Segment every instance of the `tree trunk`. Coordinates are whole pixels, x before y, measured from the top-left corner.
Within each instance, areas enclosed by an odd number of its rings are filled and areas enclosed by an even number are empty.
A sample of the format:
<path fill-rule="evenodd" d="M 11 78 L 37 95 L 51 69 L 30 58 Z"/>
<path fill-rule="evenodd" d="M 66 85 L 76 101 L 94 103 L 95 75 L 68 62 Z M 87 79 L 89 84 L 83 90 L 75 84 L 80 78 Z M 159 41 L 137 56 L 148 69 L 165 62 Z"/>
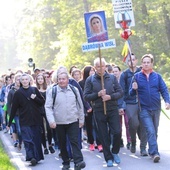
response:
<path fill-rule="evenodd" d="M 144 26 L 145 31 L 148 32 L 149 31 L 148 24 L 147 26 L 148 21 L 146 23 L 146 20 L 148 20 L 148 16 L 147 8 L 145 3 L 142 4 L 142 8 L 143 20 L 145 21 Z M 144 41 L 147 41 L 147 37 L 145 33 L 144 36 Z"/>
<path fill-rule="evenodd" d="M 85 12 L 87 12 L 88 14 L 89 10 L 88 1 L 87 0 L 83 0 Z"/>
<path fill-rule="evenodd" d="M 162 6 L 163 11 L 163 15 L 164 19 L 166 32 L 168 41 L 168 46 L 170 46 L 170 23 L 169 10 L 168 12 L 166 8 L 167 4 L 164 2 Z"/>

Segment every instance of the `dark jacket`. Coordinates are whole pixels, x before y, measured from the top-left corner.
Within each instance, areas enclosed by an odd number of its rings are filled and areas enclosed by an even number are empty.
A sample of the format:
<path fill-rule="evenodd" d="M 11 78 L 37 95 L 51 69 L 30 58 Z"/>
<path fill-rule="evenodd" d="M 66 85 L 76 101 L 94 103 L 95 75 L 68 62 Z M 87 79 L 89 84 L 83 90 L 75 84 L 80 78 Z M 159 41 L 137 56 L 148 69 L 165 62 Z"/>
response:
<path fill-rule="evenodd" d="M 83 102 L 85 112 L 91 108 L 90 103 L 86 101 Z M 85 81 L 86 80 L 83 80 L 79 81 L 79 84 L 82 89 L 82 91 L 84 91 Z M 84 98 L 83 99 L 84 101 Z"/>
<path fill-rule="evenodd" d="M 136 74 L 135 75 L 135 81 L 137 82 L 138 86 L 138 92 L 140 103 L 142 109 L 152 110 L 156 110 L 161 109 L 161 104 L 160 93 L 166 103 L 170 103 L 169 99 L 169 95 L 167 87 L 160 74 L 153 72 L 150 73 L 149 78 L 147 78 L 145 74 L 142 71 Z M 132 89 L 132 84 L 129 91 L 130 95 L 136 95 L 136 90 Z"/>
<path fill-rule="evenodd" d="M 11 113 L 8 126 L 10 126 L 12 121 L 16 114 L 18 108 L 19 110 L 19 117 L 20 125 L 23 126 L 28 126 L 41 125 L 41 121 L 42 117 L 41 115 L 41 111 L 40 107 L 44 105 L 45 101 L 43 97 L 40 93 L 36 87 L 30 87 L 27 89 L 21 88 L 15 92 L 13 99 Z M 30 97 L 32 93 L 37 95 L 36 96 L 35 99 L 31 99 Z"/>
<path fill-rule="evenodd" d="M 98 97 L 98 93 L 101 89 L 102 91 L 101 81 L 101 77 L 97 74 L 96 74 L 87 78 L 85 85 L 84 92 L 84 97 L 86 101 L 92 101 L 92 104 L 94 111 L 103 111 L 103 102 L 101 97 Z M 107 111 L 112 110 L 116 107 L 118 106 L 117 101 L 117 100 L 123 96 L 123 92 L 122 89 L 119 84 L 115 76 L 108 73 L 105 73 L 103 77 L 104 81 L 104 87 L 106 90 L 106 94 L 110 95 L 112 100 L 106 101 L 106 109 Z"/>
<path fill-rule="evenodd" d="M 136 68 L 138 69 L 134 72 L 132 72 L 129 68 L 124 71 L 122 73 L 120 77 L 120 81 L 119 82 L 124 92 L 124 96 L 123 97 L 122 104 L 123 106 L 123 101 L 126 103 L 127 104 L 134 104 L 138 103 L 137 97 L 135 96 L 130 96 L 129 93 L 129 89 L 132 79 L 134 76 L 134 74 L 142 70 L 140 68 Z"/>
<path fill-rule="evenodd" d="M 86 112 L 89 108 L 90 110 L 90 105 L 86 102 L 84 101 L 82 88 L 81 87 L 79 83 L 75 80 L 71 78 L 69 78 L 69 84 L 70 84 L 78 88 L 80 94 L 83 104 L 85 110 Z"/>
<path fill-rule="evenodd" d="M 12 105 L 14 94 L 18 89 L 17 87 L 13 86 L 12 87 L 8 94 L 7 99 L 7 112 L 10 116 L 11 112 Z M 16 115 L 19 115 L 19 110 L 18 108 Z"/>

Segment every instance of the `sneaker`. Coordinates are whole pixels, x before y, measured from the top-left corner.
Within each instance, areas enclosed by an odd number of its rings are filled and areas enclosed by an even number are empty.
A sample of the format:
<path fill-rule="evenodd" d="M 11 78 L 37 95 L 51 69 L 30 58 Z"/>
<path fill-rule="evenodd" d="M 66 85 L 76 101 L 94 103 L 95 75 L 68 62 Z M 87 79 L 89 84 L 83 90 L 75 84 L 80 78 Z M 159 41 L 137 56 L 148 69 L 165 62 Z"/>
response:
<path fill-rule="evenodd" d="M 47 148 L 44 149 L 44 154 L 49 154 L 49 152 Z"/>
<path fill-rule="evenodd" d="M 161 157 L 157 154 L 156 154 L 152 156 L 153 160 L 154 164 L 155 163 L 159 162 L 160 158 Z"/>
<path fill-rule="evenodd" d="M 95 145 L 94 144 L 90 144 L 89 149 L 90 151 L 94 151 L 95 149 Z"/>
<path fill-rule="evenodd" d="M 63 165 L 62 170 L 69 170 L 70 166 L 71 165 Z"/>
<path fill-rule="evenodd" d="M 97 147 L 99 152 L 102 152 L 103 150 L 103 149 L 102 145 L 98 145 Z"/>
<path fill-rule="evenodd" d="M 130 147 L 131 143 L 129 141 L 126 146 L 127 149 L 130 150 Z"/>
<path fill-rule="evenodd" d="M 121 139 L 120 147 L 124 147 L 123 139 Z"/>
<path fill-rule="evenodd" d="M 112 160 L 108 160 L 107 163 L 107 167 L 113 167 L 113 161 Z"/>
<path fill-rule="evenodd" d="M 55 151 L 53 147 L 51 145 L 49 148 L 51 154 L 55 153 Z"/>
<path fill-rule="evenodd" d="M 142 155 L 140 156 L 148 156 L 147 152 L 145 151 L 147 150 L 141 150 L 140 154 Z"/>
<path fill-rule="evenodd" d="M 74 170 L 80 170 L 84 168 L 85 168 L 86 165 L 84 161 L 83 161 L 79 163 L 74 166 Z"/>
<path fill-rule="evenodd" d="M 18 143 L 16 140 L 13 145 L 15 146 L 13 147 L 17 147 Z"/>
<path fill-rule="evenodd" d="M 34 158 L 32 158 L 30 162 L 31 162 L 32 166 L 35 166 L 37 164 L 37 160 Z"/>
<path fill-rule="evenodd" d="M 119 158 L 118 154 L 113 154 L 114 159 L 115 163 L 120 164 L 121 160 L 120 162 L 120 156 Z"/>
<path fill-rule="evenodd" d="M 132 145 L 130 149 L 131 153 L 136 153 L 136 146 L 134 146 Z"/>

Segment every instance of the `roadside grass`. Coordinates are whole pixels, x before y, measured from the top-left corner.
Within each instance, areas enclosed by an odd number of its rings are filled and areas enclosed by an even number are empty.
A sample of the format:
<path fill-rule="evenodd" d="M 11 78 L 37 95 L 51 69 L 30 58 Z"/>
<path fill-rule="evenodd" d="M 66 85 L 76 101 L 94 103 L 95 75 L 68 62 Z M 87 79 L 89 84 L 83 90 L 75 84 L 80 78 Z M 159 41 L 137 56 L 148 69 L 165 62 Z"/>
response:
<path fill-rule="evenodd" d="M 0 170 L 16 170 L 16 169 L 12 164 L 10 161 L 9 157 L 5 151 L 2 145 L 2 143 L 0 140 Z"/>

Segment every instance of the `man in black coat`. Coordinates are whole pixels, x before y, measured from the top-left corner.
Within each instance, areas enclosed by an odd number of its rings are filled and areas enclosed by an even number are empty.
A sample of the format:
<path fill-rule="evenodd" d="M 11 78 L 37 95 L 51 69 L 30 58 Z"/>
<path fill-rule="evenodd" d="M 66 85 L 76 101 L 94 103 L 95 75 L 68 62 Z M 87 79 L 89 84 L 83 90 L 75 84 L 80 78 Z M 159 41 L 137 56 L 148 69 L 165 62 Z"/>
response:
<path fill-rule="evenodd" d="M 118 108 L 117 100 L 123 96 L 123 92 L 115 76 L 110 74 L 105 71 L 106 67 L 106 62 L 104 58 L 101 59 L 101 67 L 99 58 L 94 59 L 94 66 L 96 70 L 95 74 L 87 78 L 85 85 L 84 92 L 84 97 L 86 101 L 92 102 L 94 117 L 98 129 L 99 135 L 103 148 L 104 157 L 107 163 L 108 168 L 113 166 L 113 160 L 118 164 L 120 163 L 120 159 L 118 155 L 120 148 L 121 135 L 120 130 L 120 124 Z M 102 89 L 101 76 L 103 76 L 104 84 L 104 89 Z M 106 115 L 104 112 L 103 102 L 107 103 L 106 104 Z M 113 143 L 111 144 L 110 136 L 113 136 Z M 112 144 L 112 151 L 110 151 L 110 147 Z"/>

